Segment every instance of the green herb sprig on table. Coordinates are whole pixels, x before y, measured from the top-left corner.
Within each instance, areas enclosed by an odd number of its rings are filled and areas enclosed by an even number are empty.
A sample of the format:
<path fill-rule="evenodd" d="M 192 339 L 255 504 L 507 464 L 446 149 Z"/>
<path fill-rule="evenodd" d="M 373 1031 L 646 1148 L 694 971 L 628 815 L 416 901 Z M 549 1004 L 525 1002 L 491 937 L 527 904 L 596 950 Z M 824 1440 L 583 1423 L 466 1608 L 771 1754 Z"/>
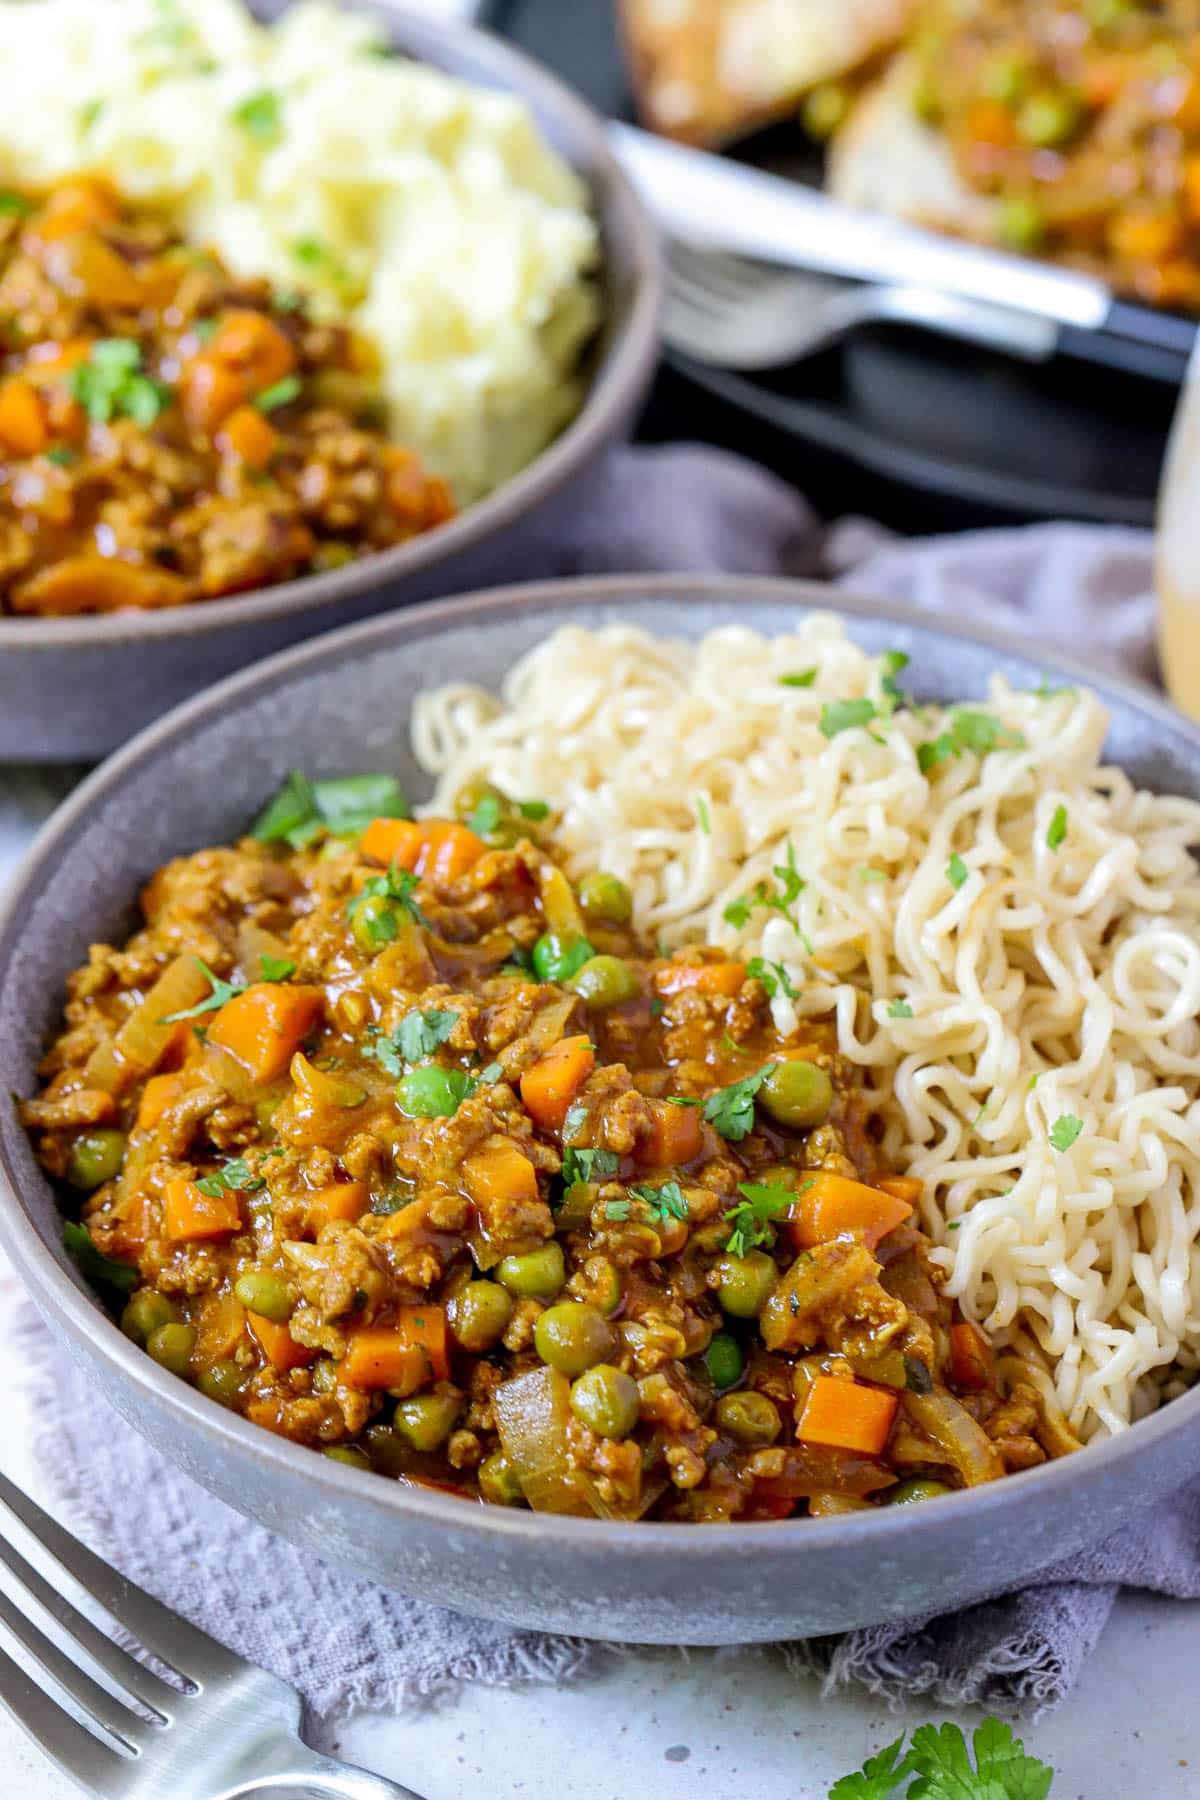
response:
<path fill-rule="evenodd" d="M 990 1717 L 975 1730 L 970 1748 L 958 1724 L 924 1725 L 914 1731 L 906 1754 L 903 1735 L 865 1762 L 862 1769 L 838 1780 L 829 1791 L 828 1800 L 945 1800 L 1049 1800 L 1055 1770 L 1026 1753 L 1022 1740 L 1015 1738 L 1010 1725 Z"/>

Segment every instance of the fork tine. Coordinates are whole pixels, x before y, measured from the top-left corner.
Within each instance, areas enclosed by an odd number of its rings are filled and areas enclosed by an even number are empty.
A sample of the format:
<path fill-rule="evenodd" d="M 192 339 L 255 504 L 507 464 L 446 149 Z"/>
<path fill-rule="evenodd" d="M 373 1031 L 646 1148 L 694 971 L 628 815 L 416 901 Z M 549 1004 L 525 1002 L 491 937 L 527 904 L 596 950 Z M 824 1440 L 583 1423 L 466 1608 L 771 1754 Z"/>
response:
<path fill-rule="evenodd" d="M 184 1678 L 199 1686 L 222 1675 L 243 1673 L 247 1665 L 205 1633 L 165 1607 L 96 1556 L 62 1528 L 0 1473 L 0 1499 L 72 1578 L 145 1648 Z"/>
<path fill-rule="evenodd" d="M 0 1560 L 29 1594 L 61 1625 L 97 1667 L 112 1679 L 118 1688 L 165 1718 L 169 1715 L 170 1700 L 180 1698 L 179 1693 L 146 1665 L 139 1662 L 82 1614 L 37 1572 L 4 1537 L 0 1534 Z"/>
<path fill-rule="evenodd" d="M 136 1750 L 136 1740 L 129 1730 L 135 1726 L 145 1728 L 145 1723 L 134 1715 L 71 1660 L 0 1590 L 0 1620 L 43 1669 L 92 1720 L 115 1737 L 132 1753 Z"/>
<path fill-rule="evenodd" d="M 22 1728 L 24 1728 L 49 1758 L 86 1789 L 94 1793 L 101 1791 L 102 1781 L 110 1792 L 117 1792 L 117 1779 L 125 1775 L 127 1761 L 87 1730 L 51 1698 L 4 1651 L 0 1649 L 0 1702 Z"/>

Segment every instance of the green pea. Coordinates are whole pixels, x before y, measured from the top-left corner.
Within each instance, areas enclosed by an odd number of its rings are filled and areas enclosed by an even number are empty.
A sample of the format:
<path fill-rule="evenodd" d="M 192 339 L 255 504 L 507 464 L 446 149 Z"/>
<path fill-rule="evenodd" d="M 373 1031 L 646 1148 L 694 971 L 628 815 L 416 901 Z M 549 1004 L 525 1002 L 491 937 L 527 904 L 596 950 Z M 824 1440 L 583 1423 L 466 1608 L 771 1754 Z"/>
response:
<path fill-rule="evenodd" d="M 804 129 L 810 137 L 822 142 L 831 137 L 846 118 L 850 105 L 850 93 L 846 87 L 838 83 L 830 82 L 813 89 L 804 101 L 801 117 Z"/>
<path fill-rule="evenodd" d="M 463 1098 L 467 1082 L 462 1071 L 445 1069 L 436 1064 L 424 1064 L 411 1070 L 398 1081 L 395 1092 L 398 1105 L 406 1116 L 419 1118 L 450 1117 L 456 1113 Z"/>
<path fill-rule="evenodd" d="M 502 1452 L 498 1450 L 487 1457 L 479 1466 L 477 1476 L 480 1493 L 483 1499 L 492 1504 L 512 1507 L 525 1505 L 525 1498 L 521 1484 L 515 1469 Z"/>
<path fill-rule="evenodd" d="M 632 919 L 633 905 L 632 893 L 626 883 L 616 876 L 596 870 L 583 877 L 578 890 L 579 903 L 585 917 L 590 922 L 620 925 L 626 924 Z"/>
<path fill-rule="evenodd" d="M 372 1466 L 368 1457 L 362 1450 L 350 1445 L 336 1445 L 324 1448 L 322 1454 L 329 1459 L 355 1468 L 370 1471 Z"/>
<path fill-rule="evenodd" d="M 565 1281 L 565 1266 L 561 1245 L 552 1240 L 525 1254 L 506 1256 L 497 1267 L 496 1274 L 500 1282 L 515 1295 L 549 1301 L 559 1293 Z"/>
<path fill-rule="evenodd" d="M 197 1385 L 206 1396 L 226 1406 L 232 1406 L 239 1397 L 243 1383 L 243 1372 L 233 1359 L 223 1359 L 203 1370 L 197 1378 Z"/>
<path fill-rule="evenodd" d="M 448 1303 L 447 1312 L 450 1329 L 457 1342 L 467 1351 L 478 1354 L 485 1353 L 501 1338 L 511 1319 L 515 1306 L 514 1296 L 498 1283 L 486 1280 L 472 1280 L 459 1290 Z"/>
<path fill-rule="evenodd" d="M 464 823 L 469 822 L 485 800 L 499 811 L 505 810 L 509 804 L 502 792 L 484 779 L 476 779 L 466 783 L 457 793 L 454 802 L 455 816 Z"/>
<path fill-rule="evenodd" d="M 1018 250 L 1033 250 L 1045 239 L 1047 221 L 1044 210 L 1032 196 L 1012 195 L 1003 202 L 1000 217 L 1001 233 L 1006 243 Z"/>
<path fill-rule="evenodd" d="M 1076 96 L 1066 89 L 1040 91 L 1030 96 L 1021 107 L 1016 120 L 1018 133 L 1026 143 L 1039 148 L 1050 148 L 1060 146 L 1069 140 L 1078 128 L 1081 117 L 1081 106 Z"/>
<path fill-rule="evenodd" d="M 234 1290 L 237 1300 L 248 1310 L 275 1322 L 283 1322 L 291 1316 L 295 1302 L 292 1291 L 284 1279 L 268 1271 L 247 1271 L 237 1279 Z"/>
<path fill-rule="evenodd" d="M 124 1133 L 114 1128 L 98 1128 L 81 1134 L 73 1144 L 66 1173 L 67 1180 L 78 1189 L 91 1190 L 116 1177 L 122 1166 L 126 1142 Z"/>
<path fill-rule="evenodd" d="M 717 1264 L 720 1281 L 718 1297 L 722 1310 L 731 1317 L 748 1318 L 755 1317 L 777 1281 L 778 1273 L 774 1260 L 762 1250 L 751 1250 L 744 1256 L 724 1255 Z"/>
<path fill-rule="evenodd" d="M 717 1401 L 714 1414 L 717 1425 L 720 1430 L 740 1443 L 760 1447 L 772 1444 L 782 1428 L 778 1409 L 767 1396 L 752 1390 L 746 1390 L 724 1395 Z"/>
<path fill-rule="evenodd" d="M 706 1367 L 715 1388 L 721 1391 L 733 1387 L 741 1377 L 744 1366 L 744 1356 L 737 1339 L 727 1332 L 716 1332 L 711 1340 L 704 1356 Z"/>
<path fill-rule="evenodd" d="M 460 1413 L 462 1402 L 458 1397 L 425 1392 L 400 1401 L 396 1406 L 393 1419 L 394 1430 L 415 1450 L 428 1453 L 437 1450 L 449 1436 Z"/>
<path fill-rule="evenodd" d="M 623 1277 L 617 1265 L 607 1258 L 590 1259 L 586 1269 L 591 1281 L 591 1303 L 606 1317 L 611 1317 L 617 1310 L 623 1297 Z"/>
<path fill-rule="evenodd" d="M 587 1370 L 573 1383 L 570 1399 L 572 1409 L 580 1420 L 599 1436 L 612 1439 L 623 1439 L 630 1435 L 639 1421 L 640 1403 L 637 1385 L 631 1376 L 610 1364 L 600 1363 Z"/>
<path fill-rule="evenodd" d="M 152 1333 L 167 1323 L 177 1322 L 181 1316 L 179 1309 L 169 1298 L 151 1288 L 143 1287 L 131 1296 L 121 1314 L 120 1329 L 133 1341 L 144 1345 Z"/>
<path fill-rule="evenodd" d="M 190 1325 L 180 1322 L 168 1322 L 161 1325 L 150 1334 L 146 1341 L 146 1350 L 153 1360 L 176 1375 L 183 1376 L 188 1373 L 191 1353 L 195 1343 L 196 1333 Z"/>
<path fill-rule="evenodd" d="M 780 1060 L 763 1081 L 758 1094 L 759 1102 L 776 1122 L 792 1130 L 807 1130 L 825 1122 L 833 1102 L 833 1087 L 828 1073 L 815 1064 L 802 1060 Z"/>
<path fill-rule="evenodd" d="M 629 963 L 618 957 L 598 954 L 582 965 L 566 984 L 583 999 L 586 1006 L 591 1010 L 607 1009 L 632 999 L 641 991 L 638 977 Z"/>
<path fill-rule="evenodd" d="M 384 895 L 366 895 L 355 903 L 352 924 L 352 932 L 358 946 L 368 955 L 375 955 L 398 936 L 399 916 L 395 907 Z"/>
<path fill-rule="evenodd" d="M 602 1313 L 594 1307 L 574 1301 L 563 1301 L 549 1308 L 537 1318 L 534 1334 L 535 1348 L 543 1361 L 567 1376 L 574 1378 L 612 1354 L 616 1345 L 615 1334 Z"/>
<path fill-rule="evenodd" d="M 953 1492 L 951 1488 L 936 1479 L 912 1478 L 901 1482 L 887 1491 L 883 1498 L 883 1503 L 889 1505 L 902 1505 L 913 1504 Z"/>
<path fill-rule="evenodd" d="M 1027 66 L 1020 58 L 1009 55 L 999 55 L 986 65 L 982 77 L 982 89 L 987 98 L 1010 106 L 1021 98 L 1027 86 L 1028 75 Z"/>
<path fill-rule="evenodd" d="M 562 935 L 544 932 L 534 943 L 532 957 L 534 971 L 542 981 L 564 983 L 594 956 L 594 948 L 586 938 L 580 935 Z"/>

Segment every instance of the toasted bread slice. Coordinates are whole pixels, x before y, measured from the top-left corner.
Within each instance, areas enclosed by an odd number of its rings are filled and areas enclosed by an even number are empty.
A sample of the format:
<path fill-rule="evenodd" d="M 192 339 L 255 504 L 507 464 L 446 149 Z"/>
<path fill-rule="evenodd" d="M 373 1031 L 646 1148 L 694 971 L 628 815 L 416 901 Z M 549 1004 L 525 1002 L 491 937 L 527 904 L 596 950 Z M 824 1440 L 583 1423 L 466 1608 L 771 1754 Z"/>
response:
<path fill-rule="evenodd" d="M 843 203 L 986 240 L 994 236 L 995 212 L 993 200 L 971 191 L 961 180 L 944 138 L 920 121 L 912 104 L 917 68 L 910 57 L 897 57 L 883 77 L 863 93 L 833 140 L 828 157 L 826 186 L 832 197 Z"/>
<path fill-rule="evenodd" d="M 621 0 L 622 25 L 640 115 L 654 129 L 687 142 L 711 145 L 731 140 L 794 109 L 807 90 L 849 73 L 896 42 L 907 26 L 914 0 Z"/>

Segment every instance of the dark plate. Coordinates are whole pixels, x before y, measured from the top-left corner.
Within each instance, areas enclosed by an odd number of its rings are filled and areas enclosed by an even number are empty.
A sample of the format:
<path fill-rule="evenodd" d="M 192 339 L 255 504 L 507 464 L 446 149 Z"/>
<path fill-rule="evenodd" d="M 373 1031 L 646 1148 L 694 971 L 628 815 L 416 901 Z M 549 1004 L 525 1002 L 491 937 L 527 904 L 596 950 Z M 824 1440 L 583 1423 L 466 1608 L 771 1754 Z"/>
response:
<path fill-rule="evenodd" d="M 795 480 L 823 512 L 866 511 L 903 530 L 928 530 L 1059 517 L 1148 526 L 1176 395 L 1171 385 L 1092 368 L 1065 356 L 1034 368 L 903 328 L 864 332 L 840 350 L 762 379 L 722 373 L 677 359 L 656 390 L 642 433 L 653 439 L 693 435 L 749 453 Z M 491 0 L 487 22 L 544 61 L 609 115 L 630 119 L 634 113 L 614 27 L 614 0 Z M 820 168 L 790 126 L 763 133 L 742 151 L 755 162 L 817 176 Z"/>

